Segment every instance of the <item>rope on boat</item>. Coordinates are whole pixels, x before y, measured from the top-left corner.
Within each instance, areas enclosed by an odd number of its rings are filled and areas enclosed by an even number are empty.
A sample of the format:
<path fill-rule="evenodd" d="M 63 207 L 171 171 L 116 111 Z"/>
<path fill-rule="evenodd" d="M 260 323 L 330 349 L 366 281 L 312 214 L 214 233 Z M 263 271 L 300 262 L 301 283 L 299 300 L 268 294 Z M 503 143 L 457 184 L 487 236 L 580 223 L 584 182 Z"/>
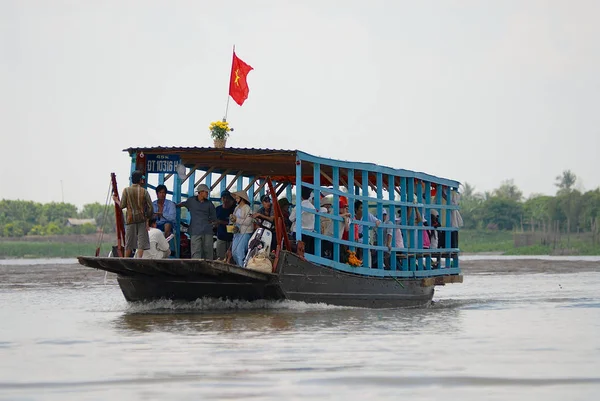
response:
<path fill-rule="evenodd" d="M 110 182 L 109 182 L 106 200 L 105 199 L 105 204 L 104 211 L 102 219 L 101 230 L 96 243 L 96 251 L 95 256 L 99 256 L 100 250 L 102 243 L 104 231 L 108 214 L 108 210 L 109 202 L 111 191 L 111 187 L 112 183 Z"/>
<path fill-rule="evenodd" d="M 400 281 L 396 278 L 398 277 L 392 276 L 390 273 L 390 277 L 392 277 L 396 282 L 398 284 L 403 288 L 405 288 L 404 284 Z"/>

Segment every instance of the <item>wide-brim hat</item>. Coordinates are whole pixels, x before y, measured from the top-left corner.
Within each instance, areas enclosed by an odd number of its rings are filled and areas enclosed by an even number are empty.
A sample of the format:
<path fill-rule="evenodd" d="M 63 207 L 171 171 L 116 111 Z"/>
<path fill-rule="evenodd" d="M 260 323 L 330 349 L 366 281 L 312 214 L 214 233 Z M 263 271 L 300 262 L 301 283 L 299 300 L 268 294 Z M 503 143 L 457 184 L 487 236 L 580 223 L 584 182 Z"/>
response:
<path fill-rule="evenodd" d="M 278 202 L 281 207 L 283 207 L 287 206 L 291 204 L 288 199 L 284 197 L 285 198 L 278 199 Z"/>
<path fill-rule="evenodd" d="M 238 191 L 232 193 L 232 196 L 237 196 L 245 200 L 248 204 L 250 203 L 249 198 L 246 192 L 247 191 Z"/>

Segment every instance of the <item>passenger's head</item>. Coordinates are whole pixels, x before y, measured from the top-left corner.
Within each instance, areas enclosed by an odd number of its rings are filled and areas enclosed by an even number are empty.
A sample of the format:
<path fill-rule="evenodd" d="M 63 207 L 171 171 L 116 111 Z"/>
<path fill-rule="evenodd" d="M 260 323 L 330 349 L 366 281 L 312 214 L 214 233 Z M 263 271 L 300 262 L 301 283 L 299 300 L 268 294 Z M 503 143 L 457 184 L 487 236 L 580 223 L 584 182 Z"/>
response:
<path fill-rule="evenodd" d="M 358 200 L 357 199 L 354 203 L 354 208 L 355 214 L 362 213 L 362 207 L 363 209 L 362 201 Z"/>
<path fill-rule="evenodd" d="M 197 188 L 196 191 L 197 189 L 198 198 L 202 200 L 207 199 L 209 195 L 209 192 L 210 190 L 208 186 L 204 184 L 200 184 Z"/>
<path fill-rule="evenodd" d="M 261 197 L 261 201 L 262 205 L 265 209 L 270 209 L 272 205 L 271 200 L 271 198 L 267 195 L 265 195 Z"/>
<path fill-rule="evenodd" d="M 232 194 L 238 205 L 244 204 L 244 203 L 249 205 L 250 203 L 249 198 L 246 192 L 247 191 L 237 191 Z"/>
<path fill-rule="evenodd" d="M 141 171 L 137 170 L 136 170 L 132 173 L 131 178 L 131 180 L 133 184 L 140 184 L 143 179 L 145 178 Z"/>
<path fill-rule="evenodd" d="M 340 196 L 338 205 L 339 207 L 339 213 L 346 213 L 348 208 L 348 201 L 346 197 L 341 197 Z"/>
<path fill-rule="evenodd" d="M 151 217 L 148 222 L 149 226 L 152 227 L 156 228 L 157 219 L 155 217 Z"/>
<path fill-rule="evenodd" d="M 231 207 L 235 202 L 230 192 L 231 191 L 225 190 L 221 192 L 221 200 L 223 205 L 227 208 Z"/>
<path fill-rule="evenodd" d="M 163 200 L 166 198 L 167 192 L 167 188 L 164 184 L 160 184 L 155 189 L 157 197 L 159 200 Z"/>
<path fill-rule="evenodd" d="M 306 187 L 302 187 L 301 194 L 302 199 L 304 200 L 308 200 L 310 197 L 312 191 L 311 189 Z"/>
<path fill-rule="evenodd" d="M 290 203 L 288 199 L 284 197 L 278 200 L 279 205 L 282 210 L 286 210 L 289 209 Z"/>

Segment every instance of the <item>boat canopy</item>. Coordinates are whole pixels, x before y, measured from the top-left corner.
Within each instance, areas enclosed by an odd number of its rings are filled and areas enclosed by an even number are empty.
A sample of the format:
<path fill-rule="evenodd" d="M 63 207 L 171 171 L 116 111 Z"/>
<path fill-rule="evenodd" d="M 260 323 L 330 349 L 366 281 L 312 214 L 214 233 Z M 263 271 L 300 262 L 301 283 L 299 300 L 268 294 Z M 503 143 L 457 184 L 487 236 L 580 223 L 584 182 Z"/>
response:
<path fill-rule="evenodd" d="M 458 246 L 451 247 L 453 233 L 459 230 L 452 224 L 452 215 L 459 206 L 452 201 L 458 190 L 459 182 L 425 173 L 383 166 L 372 163 L 337 160 L 315 156 L 298 150 L 259 149 L 253 148 L 155 147 L 125 148 L 131 157 L 131 171 L 140 170 L 146 175 L 148 188 L 152 188 L 165 183 L 174 203 L 194 195 L 196 187 L 201 183 L 209 186 L 211 200 L 218 201 L 222 190 L 246 191 L 253 204 L 257 204 L 268 188 L 267 181 L 271 181 L 275 192 L 271 198 L 285 198 L 301 212 L 314 215 L 315 225 L 314 230 L 296 229 L 295 236 L 297 241 L 311 240 L 315 248 L 304 256 L 310 261 L 357 274 L 378 276 L 423 277 L 458 273 Z M 424 233 L 432 228 L 424 224 L 431 214 L 439 216 L 441 226 L 437 228 L 439 236 L 445 236 L 445 248 L 428 249 L 424 243 Z M 359 239 L 351 234 L 349 238 L 342 239 L 339 226 L 344 219 L 339 216 L 339 199 L 347 199 L 352 217 L 349 232 L 363 231 Z M 299 206 L 302 188 L 309 188 L 313 193 L 313 208 Z M 359 266 L 350 266 L 344 253 L 362 255 Z M 326 212 L 321 207 L 321 198 L 326 195 L 332 200 L 330 210 Z M 355 219 L 354 204 L 362 203 L 364 211 L 362 219 Z M 332 221 L 332 232 L 324 233 L 321 222 Z M 444 269 L 434 269 L 441 260 L 445 263 Z M 402 236 L 404 244 L 396 247 L 398 236 Z M 186 220 L 178 208 L 176 218 Z M 391 246 L 386 245 L 385 238 L 391 236 Z"/>

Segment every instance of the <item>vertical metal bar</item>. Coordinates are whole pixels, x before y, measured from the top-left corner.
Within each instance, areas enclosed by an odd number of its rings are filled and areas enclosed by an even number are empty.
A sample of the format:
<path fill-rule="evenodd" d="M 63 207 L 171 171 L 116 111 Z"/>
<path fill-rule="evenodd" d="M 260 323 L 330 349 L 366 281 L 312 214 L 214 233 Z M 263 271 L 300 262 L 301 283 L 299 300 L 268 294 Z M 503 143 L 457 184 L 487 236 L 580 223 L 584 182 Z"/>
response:
<path fill-rule="evenodd" d="M 292 185 L 288 185 L 286 188 L 286 196 L 291 205 L 292 204 L 294 203 L 292 189 Z"/>
<path fill-rule="evenodd" d="M 332 240 L 333 244 L 333 260 L 339 263 L 340 259 L 340 244 L 337 242 L 342 236 L 340 232 L 340 225 L 337 221 L 333 220 L 332 222 L 333 226 L 333 234 L 334 240 Z M 339 169 L 337 166 L 333 166 L 333 175 L 332 179 L 333 181 L 332 185 L 334 190 L 339 190 Z M 333 206 L 334 215 L 340 215 L 339 204 L 339 195 L 334 193 L 332 208 Z"/>
<path fill-rule="evenodd" d="M 296 159 L 296 195 L 295 193 L 296 200 L 296 204 L 295 208 L 296 218 L 295 224 L 296 230 L 296 241 L 301 241 L 302 239 L 301 209 L 302 195 L 301 197 L 302 189 L 302 162 L 299 156 L 297 154 Z"/>
<path fill-rule="evenodd" d="M 315 187 L 313 191 L 314 196 L 313 203 L 316 210 L 320 212 L 320 176 L 321 176 L 319 163 L 313 163 L 313 183 Z M 316 237 L 314 239 L 314 254 L 319 257 L 323 256 L 322 255 L 321 250 L 321 239 Z M 314 215 L 315 219 L 315 223 L 314 230 L 318 233 L 322 234 L 321 229 L 321 219 L 319 215 Z"/>
<path fill-rule="evenodd" d="M 255 208 L 255 198 L 254 200 L 255 195 L 255 191 L 254 190 L 255 186 L 253 183 L 248 190 L 248 195 L 250 202 L 250 208 L 252 213 L 254 212 Z M 251 183 L 254 177 L 253 176 L 249 176 L 248 179 Z M 259 184 L 263 184 L 265 180 L 261 179 L 260 181 L 259 179 Z M 241 176 L 240 179 L 242 178 Z M 263 187 L 264 189 L 264 184 Z"/>
<path fill-rule="evenodd" d="M 381 172 L 376 172 L 377 197 L 378 201 L 377 204 L 377 218 L 383 222 L 383 207 L 381 201 L 383 198 L 383 178 Z M 376 228 L 377 238 L 376 245 L 380 246 L 384 245 L 384 234 L 385 230 L 380 227 Z M 378 269 L 383 269 L 383 250 L 377 250 L 377 263 Z"/>
<path fill-rule="evenodd" d="M 424 224 L 423 222 L 424 218 L 422 209 L 419 207 L 415 207 L 415 219 L 417 209 L 421 215 L 421 221 L 414 224 L 418 227 L 416 231 L 417 239 L 416 237 L 417 249 L 418 249 L 417 253 L 422 254 L 423 246 Z M 416 196 L 418 204 L 422 204 L 423 200 L 422 195 L 422 181 L 418 180 L 416 183 Z M 423 261 L 421 256 L 415 258 L 415 262 L 419 261 L 416 265 L 416 270 L 423 270 Z"/>
<path fill-rule="evenodd" d="M 212 173 L 210 174 L 208 174 L 205 179 L 205 184 L 208 186 L 209 190 L 212 186 Z M 211 195 L 209 191 L 209 200 Z"/>
<path fill-rule="evenodd" d="M 349 241 L 354 242 L 355 238 L 354 231 L 355 233 L 355 225 L 354 223 L 355 213 L 354 209 L 355 199 L 350 195 L 358 193 L 354 191 L 358 189 L 357 187 L 355 190 L 354 183 L 354 169 L 347 169 L 347 178 L 348 200 L 349 211 L 351 215 L 349 230 Z M 351 245 L 350 250 L 356 253 L 356 247 Z"/>
<path fill-rule="evenodd" d="M 406 271 L 408 270 L 408 241 L 407 230 L 403 228 L 401 230 L 403 237 L 404 246 L 407 251 L 407 258 L 401 260 L 401 270 Z M 407 201 L 407 192 L 406 188 L 407 184 L 407 181 L 406 177 L 402 177 L 400 181 L 400 201 L 406 203 Z M 401 205 L 401 225 L 406 226 L 407 224 L 408 209 L 406 205 Z"/>
<path fill-rule="evenodd" d="M 445 231 L 445 252 L 453 253 L 450 251 L 451 246 L 451 231 Z M 451 210 L 446 208 L 445 213 L 445 225 L 448 229 L 451 227 Z M 445 186 L 446 204 L 447 206 L 451 206 L 451 189 L 448 185 L 446 188 Z M 451 267 L 451 258 L 445 258 L 445 267 L 447 268 Z"/>
<path fill-rule="evenodd" d="M 411 213 L 408 219 L 408 224 L 410 227 L 408 230 L 408 237 L 409 254 L 410 252 L 410 248 L 416 249 L 418 246 L 416 242 L 415 229 L 416 231 L 415 221 L 416 209 L 416 205 L 414 205 L 414 178 L 410 177 L 407 180 L 407 192 L 408 202 L 413 204 Z M 416 271 L 415 261 L 416 257 L 414 254 L 413 256 L 408 256 L 409 268 L 410 271 Z"/>
<path fill-rule="evenodd" d="M 362 196 L 368 198 L 369 194 L 368 192 L 369 188 L 368 181 L 368 170 L 362 170 Z M 371 267 L 370 260 L 370 249 L 364 247 L 363 256 L 363 267 Z M 363 225 L 362 230 L 363 237 L 361 242 L 365 245 L 369 244 L 370 231 L 368 226 Z M 363 215 L 362 222 L 368 222 L 369 204 L 368 200 L 362 202 L 363 210 Z"/>
<path fill-rule="evenodd" d="M 395 200 L 395 176 L 390 174 L 388 177 L 388 193 L 390 202 Z M 394 204 L 390 204 L 388 212 L 389 220 L 389 224 L 396 225 L 395 215 L 396 217 L 396 209 Z M 396 251 L 390 251 L 390 268 L 392 271 L 397 270 L 397 264 Z M 396 229 L 392 227 L 391 232 L 392 236 L 391 241 L 391 248 L 395 248 L 396 244 Z M 387 235 L 384 234 L 384 244 L 387 240 Z"/>
<path fill-rule="evenodd" d="M 431 185 L 429 181 L 424 181 L 425 185 L 424 192 L 425 190 L 424 196 L 425 202 L 424 213 L 424 217 L 428 222 L 430 229 L 432 225 L 431 218 L 431 209 L 429 208 L 431 203 L 431 196 L 430 189 Z M 425 270 L 431 270 L 431 255 L 427 255 L 425 258 Z M 429 252 L 431 252 L 431 244 L 430 248 Z"/>

